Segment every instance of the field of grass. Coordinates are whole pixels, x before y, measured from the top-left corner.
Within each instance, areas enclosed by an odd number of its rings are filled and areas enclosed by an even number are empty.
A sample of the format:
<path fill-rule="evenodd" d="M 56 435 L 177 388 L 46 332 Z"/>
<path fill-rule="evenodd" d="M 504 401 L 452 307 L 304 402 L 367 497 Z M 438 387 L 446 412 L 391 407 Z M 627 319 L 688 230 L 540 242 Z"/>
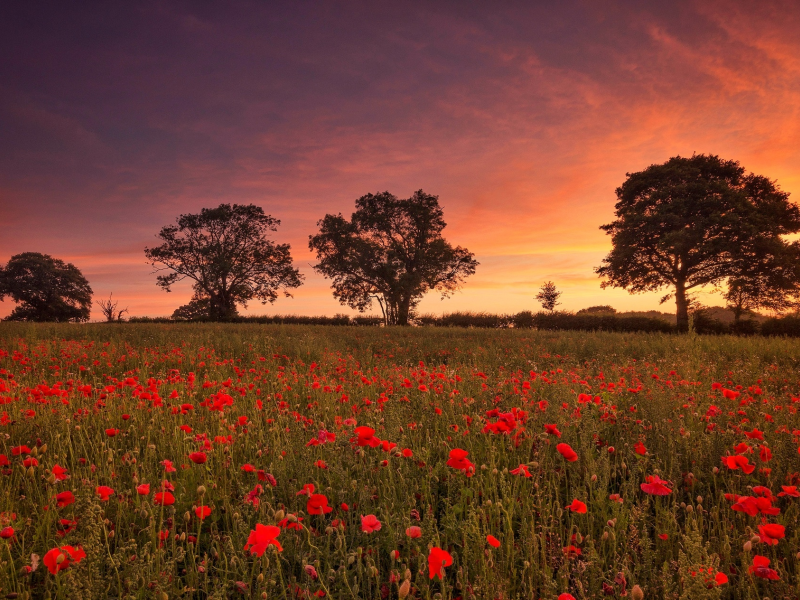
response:
<path fill-rule="evenodd" d="M 676 598 L 798 598 L 800 594 L 800 453 L 800 342 L 782 339 L 504 330 L 400 329 L 263 325 L 40 325 L 3 323 L 0 334 L 0 598 L 422 598 L 461 599 Z"/>

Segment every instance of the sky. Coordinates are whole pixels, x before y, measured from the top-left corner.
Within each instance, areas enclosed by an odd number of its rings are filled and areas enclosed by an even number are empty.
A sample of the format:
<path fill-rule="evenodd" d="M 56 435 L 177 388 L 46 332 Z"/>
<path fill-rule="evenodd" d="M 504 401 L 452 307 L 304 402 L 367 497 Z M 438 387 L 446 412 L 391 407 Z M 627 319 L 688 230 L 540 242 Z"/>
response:
<path fill-rule="evenodd" d="M 473 252 L 480 265 L 458 293 L 445 301 L 432 292 L 420 303 L 421 312 L 483 311 L 505 313 L 539 308 L 534 298 L 543 281 L 552 280 L 562 292 L 563 310 L 608 303 L 620 310 L 674 310 L 673 304 L 658 305 L 662 293 L 631 295 L 620 289 L 603 289 L 593 270 L 610 249 L 610 238 L 598 227 L 613 220 L 615 191 L 627 175 L 677 155 L 716 154 L 774 180 L 798 202 L 800 190 L 800 3 L 743 1 L 386 2 L 182 2 L 2 3 L 0 18 L 0 264 L 20 252 L 42 252 L 75 264 L 88 279 L 98 300 L 112 295 L 135 316 L 166 316 L 192 296 L 188 284 L 167 293 L 158 288 L 143 251 L 176 216 L 224 203 L 255 204 L 282 221 L 274 241 L 290 243 L 295 264 L 306 277 L 304 286 L 272 304 L 251 303 L 244 314 L 353 314 L 334 299 L 327 281 L 314 273 L 307 239 L 325 213 L 351 214 L 358 196 L 385 190 L 404 198 L 419 189 L 438 195 L 447 221 L 444 238 Z M 14 309 L 8 299 L 0 305 L 0 318 Z M 723 304 L 719 295 L 708 295 L 706 304 Z"/>

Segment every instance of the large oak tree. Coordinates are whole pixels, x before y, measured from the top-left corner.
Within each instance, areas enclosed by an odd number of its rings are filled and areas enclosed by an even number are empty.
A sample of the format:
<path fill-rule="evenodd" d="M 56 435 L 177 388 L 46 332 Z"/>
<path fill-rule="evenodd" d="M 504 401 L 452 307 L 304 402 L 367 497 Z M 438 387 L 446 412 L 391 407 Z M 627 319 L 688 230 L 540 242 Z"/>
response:
<path fill-rule="evenodd" d="M 441 236 L 446 224 L 437 197 L 419 190 L 407 199 L 400 199 L 387 192 L 366 195 L 356 200 L 356 210 L 349 221 L 341 215 L 328 214 L 318 223 L 319 233 L 310 237 L 309 246 L 320 262 L 313 269 L 333 280 L 334 296 L 342 303 L 360 311 L 366 310 L 374 299 L 378 301 L 387 325 L 407 325 L 415 307 L 427 291 L 438 290 L 444 298 L 459 288 L 466 277 L 474 273 L 477 265 L 472 253 L 459 246 L 453 247 Z"/>
<path fill-rule="evenodd" d="M 738 162 L 725 160 L 713 155 L 695 155 L 689 158 L 678 156 L 639 172 L 627 174 L 627 180 L 617 189 L 616 220 L 600 227 L 612 237 L 612 249 L 596 272 L 604 279 L 602 286 L 622 287 L 636 293 L 672 288 L 662 301 L 675 297 L 678 329 L 688 331 L 688 291 L 699 287 L 719 284 L 729 278 L 736 278 L 747 272 L 767 272 L 789 246 L 782 236 L 800 231 L 800 209 L 768 178 L 747 172 Z"/>
<path fill-rule="evenodd" d="M 5 320 L 20 321 L 29 321 L 81 322 L 89 320 L 92 301 L 92 290 L 88 282 L 79 269 L 72 264 L 42 253 L 28 252 L 12 256 L 5 268 L 0 268 L 0 300 L 9 295 L 18 305 Z"/>
<path fill-rule="evenodd" d="M 289 289 L 299 287 L 303 277 L 292 265 L 289 244 L 277 244 L 267 238 L 268 234 L 277 230 L 280 221 L 264 213 L 263 209 L 255 205 L 222 204 L 215 209 L 202 209 L 199 214 L 185 214 L 178 217 L 176 225 L 164 226 L 157 236 L 164 242 L 160 246 L 144 249 L 147 260 L 159 271 L 169 271 L 157 277 L 157 284 L 168 292 L 176 282 L 186 279 L 192 280 L 195 293 L 194 301 L 207 301 L 209 320 L 223 320 L 237 315 L 237 304 L 245 306 L 249 300 L 258 299 L 263 303 L 276 301 L 279 291 L 290 297 Z"/>

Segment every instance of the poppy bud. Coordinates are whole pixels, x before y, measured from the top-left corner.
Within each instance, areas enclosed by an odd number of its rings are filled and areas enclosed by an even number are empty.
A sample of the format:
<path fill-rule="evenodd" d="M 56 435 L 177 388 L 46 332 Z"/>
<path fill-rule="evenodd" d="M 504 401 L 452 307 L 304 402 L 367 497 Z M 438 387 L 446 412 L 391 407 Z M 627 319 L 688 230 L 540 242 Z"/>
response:
<path fill-rule="evenodd" d="M 201 485 L 197 487 L 197 494 L 199 497 L 203 497 L 205 494 L 207 490 L 206 490 L 205 486 Z"/>
<path fill-rule="evenodd" d="M 575 537 L 577 543 L 580 544 L 582 543 L 583 539 L 582 535 L 578 532 Z"/>
<path fill-rule="evenodd" d="M 686 511 L 690 513 L 694 510 L 692 505 L 687 505 L 686 507 Z"/>
<path fill-rule="evenodd" d="M 34 468 L 33 466 L 30 466 L 27 471 L 27 476 L 32 479 L 35 477 L 35 473 Z"/>
<path fill-rule="evenodd" d="M 258 584 L 262 584 L 264 580 L 264 574 L 262 573 L 260 573 L 257 578 L 257 582 Z"/>
<path fill-rule="evenodd" d="M 698 495 L 696 499 L 696 500 L 698 504 L 702 504 L 703 500 L 703 497 L 699 495 Z"/>
<path fill-rule="evenodd" d="M 191 520 L 191 515 L 189 511 L 186 511 L 184 515 L 184 519 L 187 523 L 188 522 Z"/>
<path fill-rule="evenodd" d="M 281 509 L 280 509 L 275 513 L 274 518 L 278 521 L 279 521 L 283 520 L 285 516 L 285 512 Z"/>
<path fill-rule="evenodd" d="M 33 457 L 37 457 L 39 452 L 39 451 L 38 447 L 34 446 L 35 447 L 31 450 L 30 455 Z"/>
<path fill-rule="evenodd" d="M 66 558 L 64 554 L 60 552 L 56 559 L 56 564 L 60 565 L 61 564 L 63 563 Z"/>
<path fill-rule="evenodd" d="M 760 541 L 760 537 L 757 535 L 753 535 L 750 541 L 753 543 L 759 543 Z"/>
<path fill-rule="evenodd" d="M 47 450 L 48 447 L 47 444 L 43 444 L 38 450 L 40 454 L 44 454 Z"/>
<path fill-rule="evenodd" d="M 631 590 L 631 596 L 632 600 L 644 600 L 644 592 L 638 584 L 633 586 Z"/>
<path fill-rule="evenodd" d="M 410 570 L 407 567 L 404 573 L 404 579 L 409 580 L 411 579 L 412 574 Z"/>
<path fill-rule="evenodd" d="M 716 467 L 713 467 L 712 471 L 715 475 L 719 473 L 719 468 L 715 466 Z"/>
<path fill-rule="evenodd" d="M 596 474 L 594 474 L 591 476 L 591 480 L 593 483 L 597 481 L 598 478 Z"/>
<path fill-rule="evenodd" d="M 115 532 L 116 531 L 112 530 L 108 532 L 108 539 L 113 539 L 115 536 Z"/>
<path fill-rule="evenodd" d="M 609 536 L 609 532 L 608 531 L 604 531 L 602 537 L 603 540 L 608 540 Z"/>
<path fill-rule="evenodd" d="M 405 579 L 399 587 L 398 591 L 398 595 L 401 599 L 405 598 L 409 595 L 410 591 L 410 583 L 409 579 Z"/>
<path fill-rule="evenodd" d="M 752 542 L 749 540 L 743 544 L 743 550 L 746 552 L 750 552 L 752 549 Z"/>

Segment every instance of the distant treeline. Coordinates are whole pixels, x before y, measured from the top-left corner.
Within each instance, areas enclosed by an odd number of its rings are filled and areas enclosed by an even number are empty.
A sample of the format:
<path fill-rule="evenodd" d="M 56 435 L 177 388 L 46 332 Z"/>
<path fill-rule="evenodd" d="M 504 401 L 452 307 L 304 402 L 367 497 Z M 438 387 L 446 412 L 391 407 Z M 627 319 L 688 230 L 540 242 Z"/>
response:
<path fill-rule="evenodd" d="M 514 314 L 496 314 L 484 312 L 455 312 L 441 315 L 423 314 L 416 316 L 412 323 L 418 326 L 441 327 L 505 328 L 551 330 L 673 333 L 677 331 L 674 316 L 654 311 L 647 313 L 602 313 L 538 312 L 524 311 Z M 693 313 L 693 330 L 699 334 L 766 335 L 800 337 L 800 316 L 790 316 L 775 318 L 744 319 L 738 323 L 726 322 L 715 317 L 715 310 L 701 309 Z M 344 326 L 380 326 L 385 322 L 382 316 L 350 316 L 341 314 L 330 317 L 290 315 L 254 316 L 238 316 L 225 321 L 232 323 L 286 324 Z M 130 317 L 129 323 L 184 323 L 201 322 L 205 320 L 180 320 L 167 317 Z"/>

